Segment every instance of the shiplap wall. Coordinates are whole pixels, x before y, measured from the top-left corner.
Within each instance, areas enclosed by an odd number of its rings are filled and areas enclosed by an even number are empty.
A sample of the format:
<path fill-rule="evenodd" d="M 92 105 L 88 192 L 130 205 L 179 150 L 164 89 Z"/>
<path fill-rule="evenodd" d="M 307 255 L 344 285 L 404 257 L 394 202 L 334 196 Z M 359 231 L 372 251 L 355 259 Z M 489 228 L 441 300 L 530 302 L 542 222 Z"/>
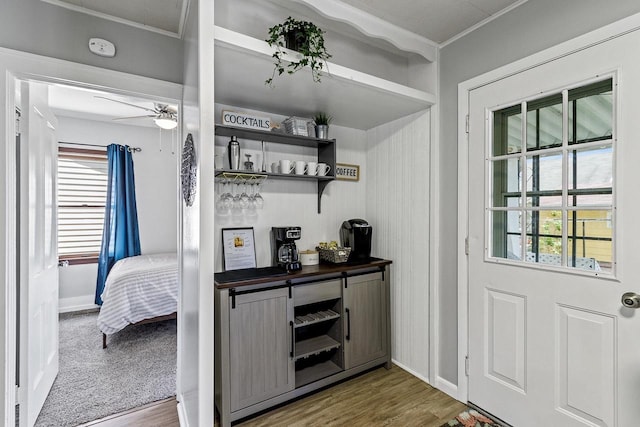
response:
<path fill-rule="evenodd" d="M 395 362 L 427 381 L 429 372 L 429 232 L 430 114 L 428 110 L 367 130 L 367 156 L 366 205 L 367 219 L 373 226 L 373 254 L 392 260 L 391 274 L 392 357 Z"/>

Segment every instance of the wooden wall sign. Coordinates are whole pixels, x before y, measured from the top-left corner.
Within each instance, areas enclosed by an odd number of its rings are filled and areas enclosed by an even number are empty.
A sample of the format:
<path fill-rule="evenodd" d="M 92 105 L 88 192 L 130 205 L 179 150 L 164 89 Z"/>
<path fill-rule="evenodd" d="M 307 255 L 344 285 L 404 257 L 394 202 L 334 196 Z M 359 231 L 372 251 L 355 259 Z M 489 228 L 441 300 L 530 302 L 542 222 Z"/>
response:
<path fill-rule="evenodd" d="M 222 123 L 223 125 L 254 129 L 269 131 L 271 127 L 271 123 L 269 117 L 252 114 L 222 110 Z"/>
<path fill-rule="evenodd" d="M 359 172 L 360 166 L 356 165 L 336 163 L 336 167 L 335 174 L 337 180 L 352 181 L 359 181 Z"/>

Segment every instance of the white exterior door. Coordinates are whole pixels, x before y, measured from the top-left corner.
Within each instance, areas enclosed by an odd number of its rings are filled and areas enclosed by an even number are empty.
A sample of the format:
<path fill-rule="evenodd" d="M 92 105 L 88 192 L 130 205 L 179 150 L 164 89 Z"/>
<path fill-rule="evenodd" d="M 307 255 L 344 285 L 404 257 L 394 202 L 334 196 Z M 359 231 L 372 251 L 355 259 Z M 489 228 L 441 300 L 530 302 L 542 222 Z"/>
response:
<path fill-rule="evenodd" d="M 640 44 L 640 31 L 635 31 L 472 90 L 469 96 L 469 247 L 468 270 L 469 302 L 469 401 L 515 426 L 636 426 L 640 417 L 640 311 L 621 306 L 621 296 L 628 291 L 640 293 L 640 267 L 637 244 L 640 239 L 640 166 L 640 58 L 632 54 Z"/>
<path fill-rule="evenodd" d="M 21 94 L 22 115 L 23 119 L 20 152 L 20 202 L 21 220 L 20 278 L 20 412 L 19 417 L 21 426 L 33 426 L 56 377 L 58 370 L 58 272 L 57 245 L 57 200 L 56 193 L 57 159 L 56 118 L 48 109 L 48 91 L 46 85 L 23 82 Z"/>

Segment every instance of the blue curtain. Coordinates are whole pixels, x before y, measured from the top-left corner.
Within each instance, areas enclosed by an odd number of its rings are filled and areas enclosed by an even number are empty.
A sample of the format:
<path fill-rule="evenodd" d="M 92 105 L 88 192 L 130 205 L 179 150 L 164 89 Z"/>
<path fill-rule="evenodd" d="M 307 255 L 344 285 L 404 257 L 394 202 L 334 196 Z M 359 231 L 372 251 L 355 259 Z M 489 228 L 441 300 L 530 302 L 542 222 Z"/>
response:
<path fill-rule="evenodd" d="M 95 304 L 102 305 L 101 295 L 104 289 L 106 279 L 110 270 L 117 261 L 124 258 L 141 254 L 135 192 L 134 166 L 132 156 L 128 146 L 112 144 L 107 147 L 108 163 L 108 182 L 104 224 L 101 249 L 98 261 L 98 273 L 95 298 Z"/>

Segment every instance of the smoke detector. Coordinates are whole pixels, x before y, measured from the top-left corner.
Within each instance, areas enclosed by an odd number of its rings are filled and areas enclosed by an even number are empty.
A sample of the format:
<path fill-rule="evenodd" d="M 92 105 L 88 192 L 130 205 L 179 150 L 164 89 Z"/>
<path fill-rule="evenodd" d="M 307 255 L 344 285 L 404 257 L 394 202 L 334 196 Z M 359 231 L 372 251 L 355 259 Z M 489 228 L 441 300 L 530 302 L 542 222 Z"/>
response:
<path fill-rule="evenodd" d="M 98 38 L 91 38 L 89 41 L 89 50 L 93 53 L 100 56 L 107 57 L 114 57 L 116 52 L 115 45 L 112 43 L 106 40 Z"/>

